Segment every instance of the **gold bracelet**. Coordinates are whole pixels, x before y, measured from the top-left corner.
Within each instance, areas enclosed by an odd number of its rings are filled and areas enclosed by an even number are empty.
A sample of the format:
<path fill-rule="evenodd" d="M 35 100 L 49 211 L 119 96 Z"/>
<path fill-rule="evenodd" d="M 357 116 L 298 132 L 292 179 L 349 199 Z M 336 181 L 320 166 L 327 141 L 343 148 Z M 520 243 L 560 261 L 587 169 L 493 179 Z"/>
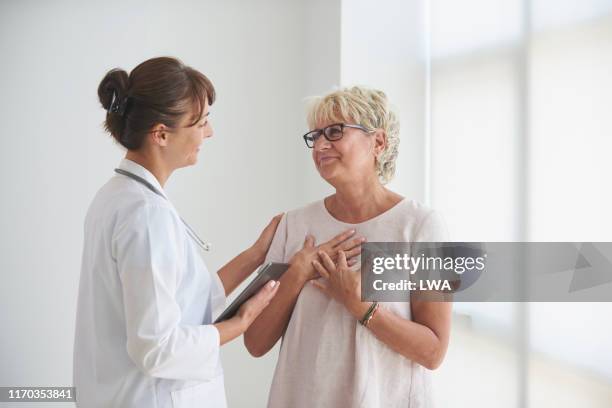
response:
<path fill-rule="evenodd" d="M 360 321 L 361 324 L 366 328 L 369 322 L 377 311 L 379 305 L 378 302 L 373 302 L 372 304 L 364 316 Z"/>

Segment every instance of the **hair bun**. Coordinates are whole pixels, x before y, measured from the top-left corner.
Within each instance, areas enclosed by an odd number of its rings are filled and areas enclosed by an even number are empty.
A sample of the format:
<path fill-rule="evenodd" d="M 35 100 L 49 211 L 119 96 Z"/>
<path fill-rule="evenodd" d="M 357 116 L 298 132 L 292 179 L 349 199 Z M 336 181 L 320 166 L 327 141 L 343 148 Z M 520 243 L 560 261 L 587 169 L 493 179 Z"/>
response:
<path fill-rule="evenodd" d="M 115 68 L 107 73 L 101 82 L 98 88 L 98 96 L 101 103 L 105 110 L 109 110 L 110 106 L 113 101 L 113 94 L 118 99 L 122 99 L 125 95 L 127 91 L 129 79 L 127 72 L 121 69 Z"/>
<path fill-rule="evenodd" d="M 116 68 L 108 72 L 102 80 L 98 88 L 98 96 L 101 104 L 107 112 L 106 119 L 104 123 L 105 129 L 121 144 L 122 133 L 125 126 L 125 121 L 122 115 L 115 112 L 109 112 L 110 107 L 113 102 L 114 98 L 121 100 L 124 98 L 127 92 L 129 79 L 127 72 L 121 69 Z"/>

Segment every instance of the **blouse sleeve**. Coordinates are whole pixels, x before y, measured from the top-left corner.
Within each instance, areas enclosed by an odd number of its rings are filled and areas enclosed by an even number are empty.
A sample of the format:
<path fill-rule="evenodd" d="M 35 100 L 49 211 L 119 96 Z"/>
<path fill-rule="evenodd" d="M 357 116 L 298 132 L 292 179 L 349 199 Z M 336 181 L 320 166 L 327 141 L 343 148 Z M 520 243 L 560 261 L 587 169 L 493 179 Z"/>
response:
<path fill-rule="evenodd" d="M 414 242 L 445 242 L 449 240 L 449 235 L 446 223 L 440 213 L 432 209 L 425 217 L 416 231 Z"/>

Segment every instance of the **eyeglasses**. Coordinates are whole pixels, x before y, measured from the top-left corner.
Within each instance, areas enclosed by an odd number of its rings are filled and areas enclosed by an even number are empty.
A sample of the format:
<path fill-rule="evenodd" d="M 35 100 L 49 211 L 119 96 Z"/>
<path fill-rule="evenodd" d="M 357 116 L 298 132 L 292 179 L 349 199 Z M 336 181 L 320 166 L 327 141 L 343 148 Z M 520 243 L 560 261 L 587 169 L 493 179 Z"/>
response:
<path fill-rule="evenodd" d="M 321 129 L 316 129 L 309 132 L 302 136 L 308 148 L 313 148 L 315 144 L 317 139 L 322 135 L 326 138 L 325 139 L 331 142 L 340 140 L 344 134 L 343 132 L 344 128 L 352 128 L 359 129 L 367 133 L 370 133 L 374 131 L 360 125 L 355 125 L 349 124 L 340 123 L 334 124 Z"/>

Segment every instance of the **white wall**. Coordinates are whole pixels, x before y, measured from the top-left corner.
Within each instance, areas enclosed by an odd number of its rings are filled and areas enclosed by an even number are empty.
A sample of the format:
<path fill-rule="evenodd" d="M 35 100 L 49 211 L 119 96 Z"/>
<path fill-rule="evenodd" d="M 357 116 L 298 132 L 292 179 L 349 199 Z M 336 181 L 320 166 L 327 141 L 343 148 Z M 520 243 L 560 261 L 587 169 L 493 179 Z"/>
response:
<path fill-rule="evenodd" d="M 343 86 L 358 85 L 365 85 L 383 90 L 396 109 L 400 122 L 400 143 L 395 179 L 388 184 L 391 189 L 411 199 L 426 201 L 425 175 L 426 157 L 426 126 L 425 119 L 426 81 L 425 0 L 410 1 L 398 0 L 380 0 L 375 2 L 367 0 L 342 0 L 342 42 L 341 81 Z"/>
<path fill-rule="evenodd" d="M 310 98 L 325 94 L 340 84 L 341 48 L 341 0 L 315 0 L 309 2 L 309 7 L 305 12 L 306 34 L 308 39 L 304 48 L 305 80 L 305 86 L 302 99 L 302 135 L 309 130 L 306 123 L 305 114 Z M 330 186 L 320 178 L 312 160 L 312 150 L 308 149 L 302 139 L 302 150 L 298 161 L 300 176 L 300 191 L 305 202 L 312 202 L 328 195 L 332 190 Z"/>

